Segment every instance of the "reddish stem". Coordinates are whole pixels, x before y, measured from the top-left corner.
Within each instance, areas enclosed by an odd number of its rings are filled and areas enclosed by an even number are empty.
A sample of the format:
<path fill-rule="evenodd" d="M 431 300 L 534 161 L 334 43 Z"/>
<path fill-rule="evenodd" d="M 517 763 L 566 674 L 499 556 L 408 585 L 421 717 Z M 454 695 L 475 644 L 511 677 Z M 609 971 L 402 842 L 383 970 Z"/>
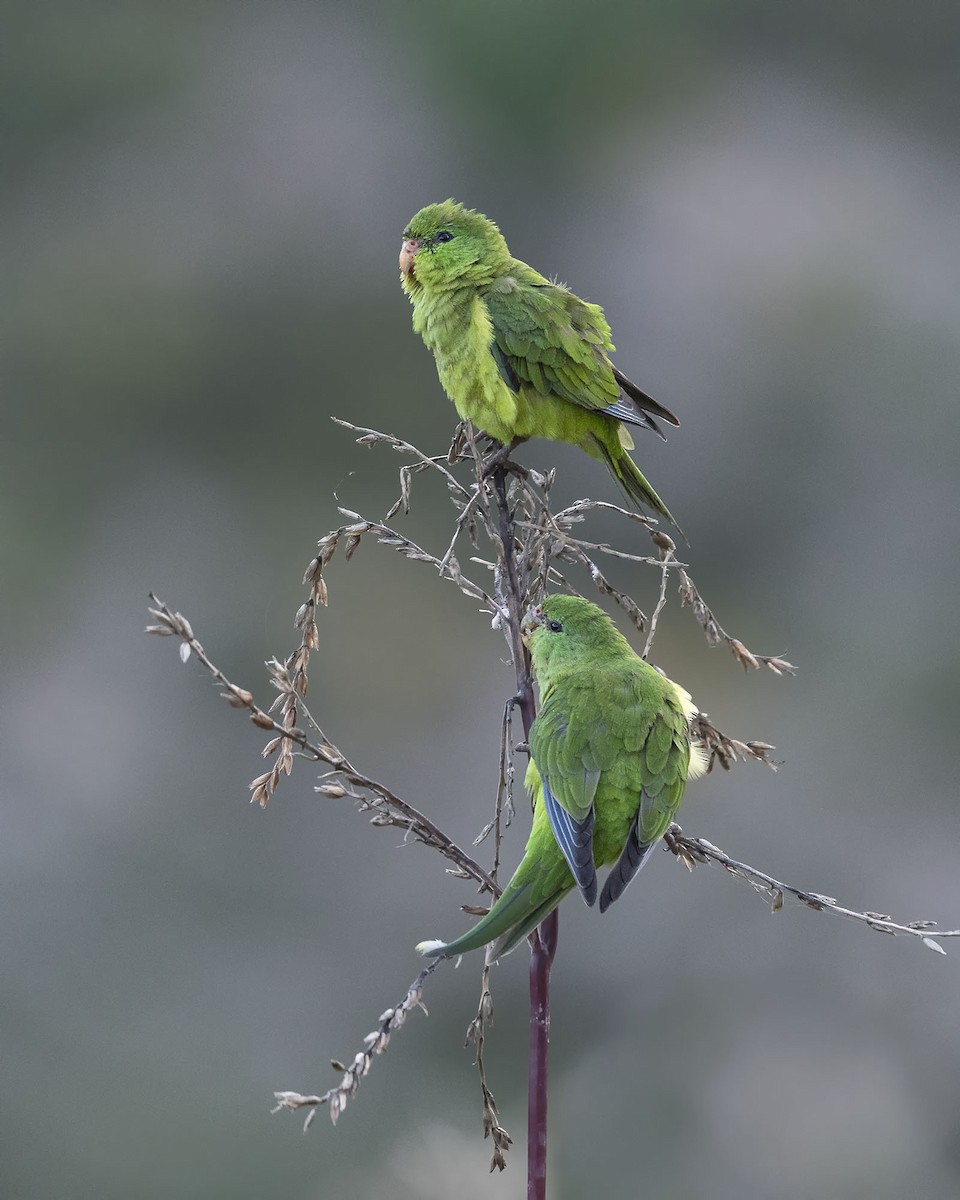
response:
<path fill-rule="evenodd" d="M 546 1200 L 548 1077 L 548 1065 L 550 1018 L 550 976 L 558 938 L 558 912 L 555 908 L 545 919 L 531 939 L 531 954 L 529 975 L 530 1019 L 528 1072 L 528 1173 L 527 1200 Z"/>

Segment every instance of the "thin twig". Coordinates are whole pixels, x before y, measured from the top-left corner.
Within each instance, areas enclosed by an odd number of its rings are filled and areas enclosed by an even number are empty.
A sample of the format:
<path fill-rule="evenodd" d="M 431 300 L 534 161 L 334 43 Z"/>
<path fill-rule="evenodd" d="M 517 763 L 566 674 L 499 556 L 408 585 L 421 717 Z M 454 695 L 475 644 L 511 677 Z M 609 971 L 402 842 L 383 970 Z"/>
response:
<path fill-rule="evenodd" d="M 770 899 L 773 913 L 781 911 L 785 895 L 790 895 L 814 911 L 826 912 L 862 923 L 871 928 L 894 936 L 905 935 L 919 938 L 927 948 L 941 954 L 947 953 L 930 934 L 933 930 L 938 938 L 960 938 L 960 929 L 937 930 L 935 921 L 921 920 L 903 923 L 893 921 L 889 915 L 871 911 L 857 911 L 842 906 L 832 897 L 801 889 L 785 883 L 758 869 L 732 858 L 710 842 L 702 838 L 691 838 L 683 834 L 679 826 L 673 825 L 664 839 L 666 848 L 676 855 L 690 871 L 698 863 L 714 863 L 735 877 L 746 881 L 754 890 Z"/>
<path fill-rule="evenodd" d="M 512 758 L 511 734 L 512 730 L 512 714 L 516 704 L 516 698 L 512 695 L 505 703 L 501 726 L 501 737 L 498 782 L 494 818 L 487 823 L 473 842 L 475 847 L 480 844 L 494 831 L 494 862 L 490 873 L 495 880 L 499 869 L 503 830 L 511 824 L 514 810 L 513 788 L 515 773 Z"/>
<path fill-rule="evenodd" d="M 252 693 L 233 684 L 209 658 L 186 617 L 170 609 L 151 592 L 154 605 L 149 611 L 157 623 L 146 631 L 162 636 L 178 636 L 181 640 L 180 658 L 185 664 L 193 655 L 224 690 L 221 695 L 233 707 L 247 710 L 254 724 L 279 734 L 265 747 L 264 756 L 274 753 L 284 738 L 298 745 L 306 756 L 331 767 L 315 790 L 329 798 L 347 797 L 357 802 L 359 812 L 372 811 L 371 825 L 400 827 L 425 844 L 433 847 L 454 863 L 458 874 L 465 878 L 472 878 L 496 898 L 501 890 L 488 873 L 427 817 L 384 785 L 358 771 L 326 736 L 312 718 L 321 740 L 313 743 L 302 729 L 284 726 L 255 704 Z M 251 781 L 252 801 L 264 806 L 278 783 L 282 768 L 276 764 L 273 769 Z M 273 659 L 269 664 L 273 684 L 281 693 L 275 704 L 294 693 L 293 683 L 284 665 Z M 357 792 L 358 788 L 370 794 L 364 796 Z"/>
<path fill-rule="evenodd" d="M 393 435 L 384 433 L 373 429 L 359 426 L 338 417 L 331 417 L 336 424 L 362 435 L 357 441 L 358 444 L 368 447 L 381 443 L 386 443 L 399 452 L 411 455 L 426 469 L 434 469 L 444 477 L 450 487 L 461 495 L 464 499 L 468 499 L 469 493 L 444 464 L 450 463 L 449 455 L 437 456 L 427 456 L 415 446 Z"/>
<path fill-rule="evenodd" d="M 658 600 L 651 617 L 642 656 L 644 660 L 648 658 L 655 635 L 659 616 L 667 602 L 667 587 L 670 567 L 675 561 L 672 540 L 670 548 L 666 548 L 661 551 L 661 582 Z"/>
<path fill-rule="evenodd" d="M 363 1049 L 357 1052 L 349 1066 L 337 1061 L 331 1062 L 334 1069 L 342 1073 L 341 1082 L 321 1095 L 304 1095 L 291 1091 L 279 1091 L 274 1093 L 276 1104 L 272 1111 L 309 1109 L 304 1124 L 304 1133 L 308 1130 L 320 1106 L 327 1104 L 331 1121 L 334 1125 L 352 1097 L 356 1095 L 361 1081 L 369 1072 L 374 1056 L 383 1054 L 388 1047 L 391 1035 L 404 1025 L 408 1012 L 419 1007 L 427 1016 L 427 1010 L 422 1000 L 423 983 L 439 964 L 439 960 L 434 960 L 421 970 L 398 1005 L 388 1009 L 379 1017 L 377 1026 L 363 1040 Z"/>
<path fill-rule="evenodd" d="M 705 603 L 686 570 L 679 567 L 681 606 L 689 606 L 702 629 L 709 645 L 714 646 L 722 641 L 727 645 L 736 660 L 745 669 L 758 669 L 763 664 L 776 674 L 795 673 L 798 668 L 780 656 L 766 656 L 753 653 L 739 640 L 728 634 L 717 621 L 712 611 Z"/>
<path fill-rule="evenodd" d="M 706 712 L 702 711 L 695 714 L 690 725 L 691 737 L 700 743 L 709 755 L 706 773 L 710 773 L 717 762 L 725 771 L 738 762 L 751 760 L 761 762 L 776 772 L 781 764 L 771 756 L 776 747 L 771 744 L 755 740 L 746 742 L 730 737 L 719 730 L 712 722 Z"/>
<path fill-rule="evenodd" d="M 465 1045 L 476 1045 L 476 1065 L 480 1079 L 482 1095 L 484 1137 L 492 1137 L 494 1147 L 490 1168 L 491 1172 L 495 1170 L 503 1171 L 507 1166 L 505 1154 L 512 1144 L 512 1139 L 506 1129 L 500 1124 L 498 1106 L 488 1084 L 483 1055 L 486 1027 L 493 1022 L 493 1004 L 490 986 L 490 964 L 485 963 L 482 971 L 481 994 L 477 1013 L 467 1030 Z"/>

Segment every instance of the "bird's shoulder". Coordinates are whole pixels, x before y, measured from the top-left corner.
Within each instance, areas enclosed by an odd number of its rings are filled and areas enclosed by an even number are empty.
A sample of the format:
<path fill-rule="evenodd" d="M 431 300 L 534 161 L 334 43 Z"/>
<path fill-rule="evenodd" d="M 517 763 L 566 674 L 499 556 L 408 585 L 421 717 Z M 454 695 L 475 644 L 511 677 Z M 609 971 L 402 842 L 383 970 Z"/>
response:
<path fill-rule="evenodd" d="M 583 300 L 564 284 L 555 279 L 549 279 L 521 260 L 511 259 L 508 268 L 480 292 L 493 314 L 510 326 L 523 329 L 565 327 L 582 339 L 608 349 L 610 331 L 601 307 Z"/>
<path fill-rule="evenodd" d="M 611 755 L 623 751 L 640 752 L 652 736 L 661 741 L 654 728 L 663 724 L 669 740 L 674 728 L 674 711 L 669 702 L 666 680 L 635 655 L 620 662 L 566 672 L 559 675 L 545 694 L 531 734 L 531 746 L 536 756 L 538 746 L 544 749 L 552 743 L 552 754 L 561 754 L 565 759 L 595 762 L 597 766 L 605 768 Z"/>
<path fill-rule="evenodd" d="M 481 297 L 489 317 L 493 337 L 491 348 L 504 376 L 514 391 L 525 385 L 540 395 L 550 394 L 589 409 L 604 409 L 617 402 L 620 393 L 607 352 L 613 349 L 609 327 L 600 308 L 581 299 L 563 285 L 549 280 L 519 260 L 513 260 L 509 270 L 497 278 Z"/>

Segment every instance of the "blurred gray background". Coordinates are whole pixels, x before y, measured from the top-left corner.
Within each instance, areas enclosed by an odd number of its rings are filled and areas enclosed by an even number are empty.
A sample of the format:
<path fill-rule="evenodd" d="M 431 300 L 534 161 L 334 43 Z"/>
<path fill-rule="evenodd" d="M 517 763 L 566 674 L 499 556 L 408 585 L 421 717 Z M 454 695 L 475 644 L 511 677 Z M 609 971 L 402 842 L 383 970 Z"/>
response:
<path fill-rule="evenodd" d="M 960 9 L 946 4 L 564 3 L 156 3 L 5 5 L 0 49 L 2 436 L 0 443 L 2 900 L 0 1198 L 519 1197 L 524 1194 L 526 954 L 510 956 L 494 973 L 496 1024 L 487 1047 L 491 1082 L 516 1145 L 506 1176 L 487 1176 L 477 1079 L 462 1037 L 478 998 L 479 956 L 443 970 L 337 1127 L 267 1114 L 273 1089 L 321 1090 L 416 973 L 415 941 L 462 930 L 472 889 L 446 875 L 442 859 L 313 792 L 314 771 L 301 766 L 264 812 L 245 801 L 265 737 L 224 705 L 193 662 L 181 667 L 174 643 L 143 637 L 148 589 L 187 613 L 215 662 L 267 700 L 262 660 L 290 652 L 302 571 L 341 504 L 379 517 L 396 495 L 397 455 L 357 448 L 332 413 L 444 450 L 455 421 L 396 281 L 400 231 L 419 206 L 452 194 L 498 219 L 515 254 L 606 307 L 623 369 L 683 418 L 668 445 L 642 439 L 636 457 L 689 533 L 692 574 L 722 623 L 755 651 L 784 654 L 802 668 L 794 679 L 743 673 L 672 602 L 653 655 L 729 733 L 776 743 L 782 771 L 746 766 L 690 787 L 682 825 L 784 879 L 861 907 L 960 926 L 956 789 L 960 252 L 956 102 Z M 606 918 L 567 902 L 554 981 L 550 1144 L 552 1196 L 937 1198 L 960 1193 L 960 947 L 946 957 L 789 904 L 779 916 L 736 881 L 659 856 Z M 513 682 L 499 634 L 431 570 L 365 543 L 352 563 L 335 562 L 312 671 L 311 705 L 342 749 L 469 845 L 493 808 L 500 707 Z M 580 454 L 540 444 L 521 457 L 559 468 L 558 498 L 616 498 L 603 471 Z M 447 545 L 451 510 L 438 487 L 418 481 L 404 531 L 435 549 Z M 612 572 L 649 609 L 657 597 L 656 572 Z M 527 832 L 522 804 L 505 855 L 514 866 Z"/>

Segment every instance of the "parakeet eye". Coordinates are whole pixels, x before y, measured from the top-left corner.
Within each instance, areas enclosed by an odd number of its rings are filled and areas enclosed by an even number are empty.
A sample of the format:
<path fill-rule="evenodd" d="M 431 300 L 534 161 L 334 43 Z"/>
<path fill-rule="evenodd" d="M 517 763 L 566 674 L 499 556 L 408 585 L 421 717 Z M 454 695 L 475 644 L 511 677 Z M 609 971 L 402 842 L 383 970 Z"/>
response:
<path fill-rule="evenodd" d="M 454 236 L 452 232 L 446 230 L 442 230 L 435 235 L 434 241 L 438 243 L 445 243 L 453 240 Z"/>
<path fill-rule="evenodd" d="M 563 628 L 562 623 L 556 620 L 551 620 L 549 623 L 549 629 L 553 632 L 561 632 Z"/>

